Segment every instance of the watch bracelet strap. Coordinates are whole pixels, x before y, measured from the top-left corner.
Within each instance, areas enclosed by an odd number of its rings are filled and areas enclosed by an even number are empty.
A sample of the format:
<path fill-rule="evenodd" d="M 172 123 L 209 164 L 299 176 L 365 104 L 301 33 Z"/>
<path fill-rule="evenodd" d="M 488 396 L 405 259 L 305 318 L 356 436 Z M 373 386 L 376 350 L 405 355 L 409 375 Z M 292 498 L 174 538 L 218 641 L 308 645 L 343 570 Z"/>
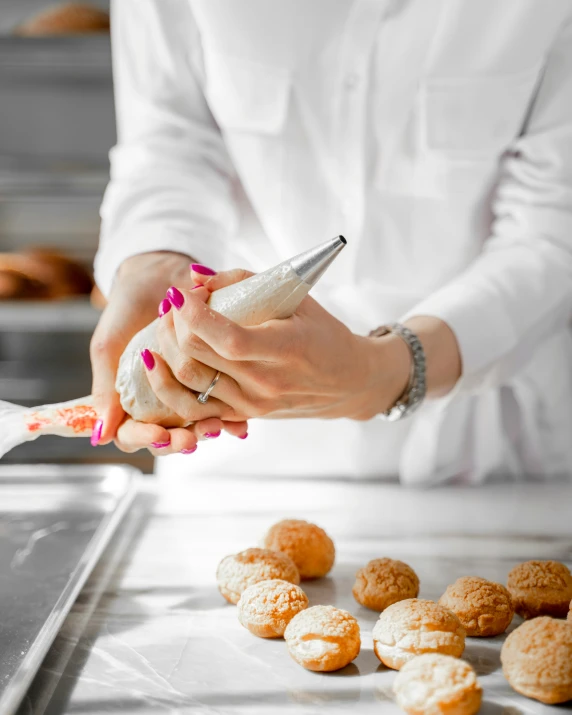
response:
<path fill-rule="evenodd" d="M 377 417 L 390 421 L 396 421 L 409 415 L 421 405 L 426 395 L 426 363 L 424 349 L 417 335 L 407 327 L 399 323 L 391 323 L 372 330 L 369 337 L 380 337 L 390 334 L 394 334 L 401 338 L 408 346 L 412 359 L 411 371 L 409 382 L 404 392 L 392 407 Z"/>

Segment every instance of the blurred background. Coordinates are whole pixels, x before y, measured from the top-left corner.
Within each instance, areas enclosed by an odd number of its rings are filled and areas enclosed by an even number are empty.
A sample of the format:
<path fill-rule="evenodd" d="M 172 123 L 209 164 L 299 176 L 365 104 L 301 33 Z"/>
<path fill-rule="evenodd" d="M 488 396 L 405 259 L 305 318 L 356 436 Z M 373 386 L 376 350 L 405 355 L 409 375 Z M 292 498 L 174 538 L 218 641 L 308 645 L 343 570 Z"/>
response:
<path fill-rule="evenodd" d="M 55 3 L 51 0 L 0 0 L 0 399 L 27 405 L 40 405 L 90 394 L 89 340 L 104 302 L 92 283 L 92 265 L 97 246 L 99 227 L 99 208 L 109 173 L 108 153 L 115 140 L 115 128 L 109 29 L 109 0 L 91 0 L 87 3 Z M 13 450 L 4 458 L 4 462 L 129 462 L 149 472 L 151 459 L 142 453 L 127 456 L 110 446 L 92 449 L 87 439 L 44 438 Z"/>

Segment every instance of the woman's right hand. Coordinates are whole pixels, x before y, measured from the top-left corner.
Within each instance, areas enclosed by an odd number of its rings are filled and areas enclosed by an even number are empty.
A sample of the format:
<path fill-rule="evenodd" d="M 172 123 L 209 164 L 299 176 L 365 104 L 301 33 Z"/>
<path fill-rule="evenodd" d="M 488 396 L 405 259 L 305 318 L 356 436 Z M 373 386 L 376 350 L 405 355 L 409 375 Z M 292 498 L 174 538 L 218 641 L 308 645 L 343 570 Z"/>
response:
<path fill-rule="evenodd" d="M 188 428 L 167 429 L 161 426 L 136 422 L 125 415 L 115 388 L 116 375 L 121 355 L 133 336 L 157 317 L 158 306 L 170 286 L 176 284 L 192 287 L 188 256 L 169 252 L 154 252 L 134 256 L 123 262 L 116 276 L 109 299 L 92 337 L 90 348 L 93 378 L 92 391 L 95 407 L 101 419 L 101 426 L 97 424 L 91 444 L 106 444 L 113 440 L 122 451 L 131 452 L 147 447 L 156 456 L 183 451 L 194 451 L 198 440 L 205 439 L 205 435 L 216 435 L 223 429 L 240 438 L 247 432 L 247 423 L 229 423 L 213 418 L 196 423 Z M 152 445 L 168 445 L 158 447 Z"/>

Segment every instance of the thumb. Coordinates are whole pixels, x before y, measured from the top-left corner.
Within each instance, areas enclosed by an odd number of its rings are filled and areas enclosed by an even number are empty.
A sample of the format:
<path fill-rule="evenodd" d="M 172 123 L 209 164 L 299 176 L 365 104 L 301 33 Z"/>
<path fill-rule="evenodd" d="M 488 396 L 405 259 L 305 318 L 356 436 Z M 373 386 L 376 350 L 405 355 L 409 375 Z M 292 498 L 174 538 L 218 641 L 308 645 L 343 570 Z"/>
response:
<path fill-rule="evenodd" d="M 118 290 L 103 312 L 90 342 L 90 355 L 92 367 L 92 392 L 95 408 L 102 422 L 101 433 L 98 443 L 103 444 L 110 442 L 116 435 L 117 429 L 124 419 L 125 414 L 115 387 L 118 365 L 123 352 L 133 335 L 145 325 L 146 317 L 141 310 L 135 310 L 128 291 Z"/>
<path fill-rule="evenodd" d="M 90 346 L 90 354 L 92 366 L 92 392 L 95 409 L 102 423 L 100 435 L 95 444 L 105 444 L 111 441 L 115 436 L 118 428 L 124 419 L 125 415 L 115 388 L 116 376 L 120 358 L 124 348 L 123 342 L 106 334 L 98 326 L 93 336 Z"/>

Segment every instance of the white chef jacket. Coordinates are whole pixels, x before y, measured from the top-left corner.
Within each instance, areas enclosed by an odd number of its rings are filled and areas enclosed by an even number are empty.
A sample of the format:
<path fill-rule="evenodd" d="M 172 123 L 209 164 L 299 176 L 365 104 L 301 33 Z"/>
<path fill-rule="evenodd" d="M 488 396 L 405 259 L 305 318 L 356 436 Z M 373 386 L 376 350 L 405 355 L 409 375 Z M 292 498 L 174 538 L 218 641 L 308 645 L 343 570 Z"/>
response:
<path fill-rule="evenodd" d="M 396 475 L 406 484 L 424 484 L 453 479 L 477 483 L 490 476 L 553 476 L 572 473 L 572 4 L 567 0 L 175 0 L 116 0 L 111 9 L 118 143 L 111 153 L 111 180 L 103 201 L 101 240 L 95 266 L 98 285 L 107 294 L 118 266 L 129 256 L 154 250 L 180 251 L 218 270 L 238 265 L 260 270 L 342 232 L 349 243 L 313 292 L 316 298 L 357 333 L 413 315 L 432 315 L 446 321 L 455 332 L 462 354 L 463 375 L 453 392 L 445 398 L 427 401 L 417 413 L 400 423 L 304 420 L 253 422 L 247 442 L 227 438 L 201 447 L 193 457 L 166 458 L 167 468 L 207 474 L 228 470 L 268 474 L 380 477 Z"/>

